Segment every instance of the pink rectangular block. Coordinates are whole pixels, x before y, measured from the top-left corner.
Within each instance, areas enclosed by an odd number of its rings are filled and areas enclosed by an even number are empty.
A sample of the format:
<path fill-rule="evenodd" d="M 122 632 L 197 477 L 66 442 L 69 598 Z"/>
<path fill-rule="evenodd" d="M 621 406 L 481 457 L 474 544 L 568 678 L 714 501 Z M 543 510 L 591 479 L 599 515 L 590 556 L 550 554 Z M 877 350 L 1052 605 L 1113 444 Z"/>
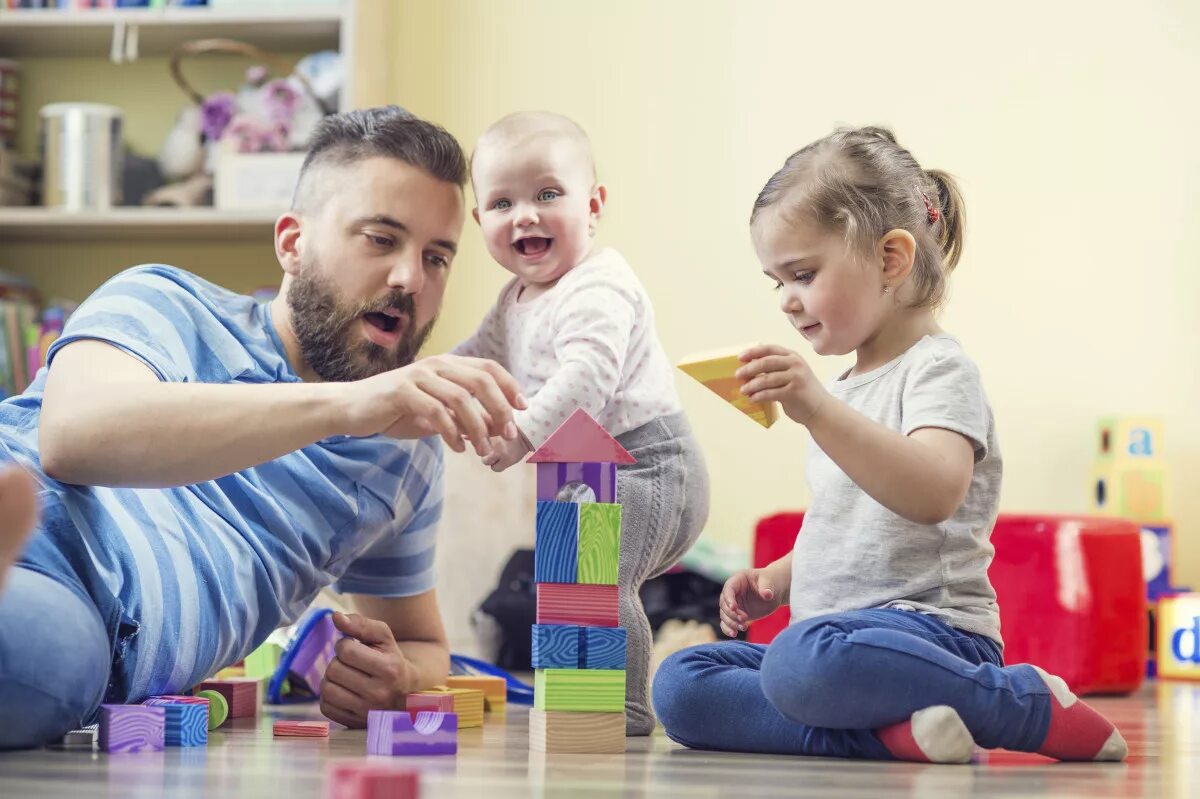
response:
<path fill-rule="evenodd" d="M 457 713 L 418 712 L 414 718 L 406 711 L 370 710 L 368 714 L 367 739 L 367 753 L 378 755 L 434 755 L 457 754 Z"/>
<path fill-rule="evenodd" d="M 327 771 L 325 799 L 420 799 L 420 772 L 382 764 L 353 761 L 333 764 Z"/>
<path fill-rule="evenodd" d="M 221 694 L 228 701 L 230 719 L 247 718 L 257 717 L 259 681 L 254 679 L 229 679 L 227 680 L 210 680 L 202 683 L 194 690 L 214 690 Z"/>
<path fill-rule="evenodd" d="M 612 585 L 538 583 L 537 587 L 536 612 L 536 623 L 542 625 L 571 625 L 605 627 L 619 627 L 618 612 L 618 586 Z"/>
<path fill-rule="evenodd" d="M 454 712 L 454 694 L 411 694 L 406 697 L 406 710 L 413 716 L 422 711 L 443 712 L 441 713 Z"/>
<path fill-rule="evenodd" d="M 165 744 L 165 710 L 161 707 L 138 705 L 106 705 L 101 706 L 98 741 L 100 750 L 111 753 L 161 751 Z"/>
<path fill-rule="evenodd" d="M 273 737 L 328 737 L 330 732 L 330 726 L 328 721 L 308 721 L 278 720 L 273 723 Z"/>

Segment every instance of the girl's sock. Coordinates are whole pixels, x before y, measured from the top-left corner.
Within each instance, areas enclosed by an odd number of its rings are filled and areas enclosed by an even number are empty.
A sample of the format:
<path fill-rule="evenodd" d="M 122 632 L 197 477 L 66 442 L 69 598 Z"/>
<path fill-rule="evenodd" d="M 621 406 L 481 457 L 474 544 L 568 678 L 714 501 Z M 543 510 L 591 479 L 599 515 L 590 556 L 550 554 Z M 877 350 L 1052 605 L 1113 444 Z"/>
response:
<path fill-rule="evenodd" d="M 1046 736 L 1037 753 L 1061 760 L 1088 761 L 1123 761 L 1128 753 L 1127 744 L 1115 726 L 1095 710 L 1077 697 L 1060 677 L 1049 674 L 1037 666 L 1032 666 L 1050 689 L 1051 718 Z"/>
<path fill-rule="evenodd" d="M 975 745 L 973 738 L 957 712 L 949 706 L 939 705 L 925 708 L 914 712 L 908 720 L 874 730 L 875 735 L 895 758 L 908 761 L 938 763 L 965 763 L 970 762 Z"/>

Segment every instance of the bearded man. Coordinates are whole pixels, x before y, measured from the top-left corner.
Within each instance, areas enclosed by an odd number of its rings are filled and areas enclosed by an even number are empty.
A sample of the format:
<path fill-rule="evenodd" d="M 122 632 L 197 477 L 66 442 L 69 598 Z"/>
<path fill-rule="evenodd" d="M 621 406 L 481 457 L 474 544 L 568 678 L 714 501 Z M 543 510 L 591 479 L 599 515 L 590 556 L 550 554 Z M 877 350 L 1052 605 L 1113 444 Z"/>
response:
<path fill-rule="evenodd" d="M 273 629 L 296 619 L 327 584 L 348 596 L 357 613 L 334 617 L 344 634 L 321 689 L 322 711 L 335 722 L 361 727 L 372 708 L 404 708 L 404 694 L 444 681 L 450 657 L 434 590 L 434 539 L 442 504 L 443 446 L 489 455 L 491 436 L 516 437 L 512 411 L 526 405 L 513 378 L 493 362 L 448 355 L 414 360 L 437 315 L 463 226 L 466 159 L 452 135 L 393 106 L 328 116 L 314 136 L 291 207 L 274 225 L 275 255 L 284 272 L 280 294 L 267 304 L 233 293 L 171 266 L 146 265 L 127 270 L 102 285 L 72 316 L 30 389 L 0 406 L 0 545 L 0 749 L 39 746 L 95 718 L 101 703 L 132 703 L 150 695 L 179 693 L 251 652 Z"/>

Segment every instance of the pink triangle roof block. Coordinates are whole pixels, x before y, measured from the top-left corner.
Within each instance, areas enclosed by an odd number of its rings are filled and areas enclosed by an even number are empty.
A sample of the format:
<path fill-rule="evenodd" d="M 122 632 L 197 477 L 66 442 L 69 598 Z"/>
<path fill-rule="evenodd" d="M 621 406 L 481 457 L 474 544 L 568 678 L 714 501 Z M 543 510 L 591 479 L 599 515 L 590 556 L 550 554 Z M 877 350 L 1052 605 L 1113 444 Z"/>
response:
<path fill-rule="evenodd" d="M 579 408 L 551 434 L 537 451 L 528 459 L 526 463 L 601 463 L 632 464 L 637 462 L 589 413 Z"/>

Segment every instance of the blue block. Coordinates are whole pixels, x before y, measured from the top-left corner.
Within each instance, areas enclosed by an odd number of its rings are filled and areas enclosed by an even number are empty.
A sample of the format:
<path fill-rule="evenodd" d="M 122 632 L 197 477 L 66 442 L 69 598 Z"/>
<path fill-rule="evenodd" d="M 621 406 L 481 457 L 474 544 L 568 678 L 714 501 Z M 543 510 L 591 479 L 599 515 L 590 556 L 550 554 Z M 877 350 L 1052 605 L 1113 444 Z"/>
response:
<path fill-rule="evenodd" d="M 165 711 L 165 720 L 164 741 L 167 746 L 201 746 L 207 744 L 208 719 L 208 708 L 206 704 L 174 703 L 161 705 Z"/>
<path fill-rule="evenodd" d="M 582 628 L 584 639 L 581 649 L 582 661 L 581 668 L 590 669 L 626 669 L 627 632 L 625 628 L 587 627 Z"/>
<path fill-rule="evenodd" d="M 532 669 L 565 668 L 580 668 L 580 646 L 582 627 L 571 625 L 550 625 L 534 624 L 532 628 Z"/>
<path fill-rule="evenodd" d="M 576 583 L 578 572 L 578 535 L 579 505 L 570 502 L 538 501 L 536 518 L 535 567 L 535 583 Z"/>

